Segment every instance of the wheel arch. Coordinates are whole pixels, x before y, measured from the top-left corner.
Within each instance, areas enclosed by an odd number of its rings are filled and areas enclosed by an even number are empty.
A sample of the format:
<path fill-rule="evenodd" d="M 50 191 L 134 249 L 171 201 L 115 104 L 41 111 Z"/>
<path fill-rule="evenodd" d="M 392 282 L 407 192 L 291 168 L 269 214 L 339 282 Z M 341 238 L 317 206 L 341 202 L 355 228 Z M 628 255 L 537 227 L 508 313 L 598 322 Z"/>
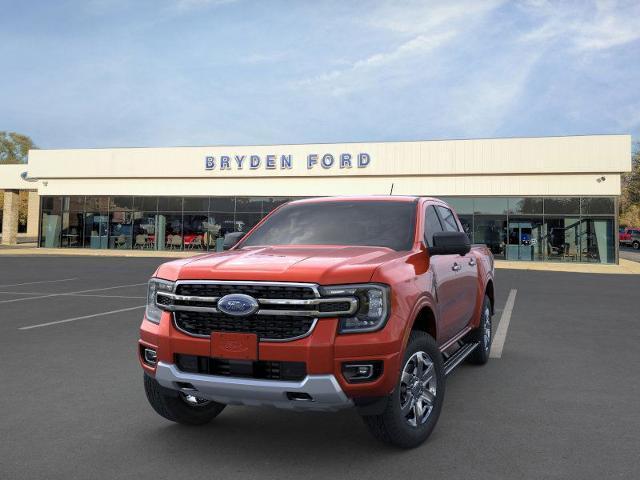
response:
<path fill-rule="evenodd" d="M 417 330 L 419 331 L 423 331 L 431 336 L 435 340 L 437 341 L 437 333 L 438 335 L 437 323 L 435 315 L 430 305 L 424 305 L 418 312 L 415 317 L 411 327 L 411 331 Z"/>

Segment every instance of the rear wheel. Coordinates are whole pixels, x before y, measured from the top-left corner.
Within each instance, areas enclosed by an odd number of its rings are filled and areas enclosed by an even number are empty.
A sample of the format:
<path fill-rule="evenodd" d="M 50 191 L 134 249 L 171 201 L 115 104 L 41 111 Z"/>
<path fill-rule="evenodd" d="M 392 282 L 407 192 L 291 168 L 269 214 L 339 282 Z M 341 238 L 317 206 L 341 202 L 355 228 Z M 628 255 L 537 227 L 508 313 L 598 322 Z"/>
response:
<path fill-rule="evenodd" d="M 171 390 L 164 388 L 153 378 L 145 373 L 144 378 L 144 385 L 147 398 L 153 409 L 161 416 L 171 421 L 187 425 L 202 425 L 208 423 L 221 413 L 224 409 L 226 405 L 194 396 Z"/>
<path fill-rule="evenodd" d="M 468 340 L 480 344 L 475 349 L 468 357 L 468 361 L 471 363 L 481 365 L 487 363 L 489 357 L 492 340 L 492 326 L 491 303 L 489 297 L 485 295 L 481 309 L 481 315 L 479 327 L 472 331 L 469 335 Z"/>
<path fill-rule="evenodd" d="M 634 241 L 632 245 L 634 249 L 639 250 L 640 248 L 640 242 L 636 241 Z"/>
<path fill-rule="evenodd" d="M 381 441 L 403 448 L 414 448 L 423 443 L 430 435 L 438 421 L 445 393 L 445 377 L 442 355 L 435 343 L 434 339 L 424 332 L 414 330 L 410 337 L 403 361 L 403 365 L 397 387 L 389 397 L 384 411 L 379 415 L 363 416 L 364 421 L 373 435 Z"/>

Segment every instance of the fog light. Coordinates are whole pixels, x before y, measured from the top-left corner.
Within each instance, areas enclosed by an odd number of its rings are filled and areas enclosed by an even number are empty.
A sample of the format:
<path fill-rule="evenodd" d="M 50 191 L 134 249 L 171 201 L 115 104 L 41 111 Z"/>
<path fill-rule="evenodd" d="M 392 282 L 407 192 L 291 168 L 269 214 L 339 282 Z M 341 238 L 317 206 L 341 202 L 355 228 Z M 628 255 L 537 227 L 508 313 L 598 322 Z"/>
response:
<path fill-rule="evenodd" d="M 347 382 L 352 383 L 365 382 L 374 380 L 379 377 L 382 370 L 382 362 L 378 361 L 370 362 L 362 363 L 364 362 L 352 363 L 344 363 L 342 367 L 342 372 Z"/>
<path fill-rule="evenodd" d="M 157 354 L 156 350 L 149 348 L 144 348 L 144 360 L 148 365 L 155 366 L 157 362 Z"/>

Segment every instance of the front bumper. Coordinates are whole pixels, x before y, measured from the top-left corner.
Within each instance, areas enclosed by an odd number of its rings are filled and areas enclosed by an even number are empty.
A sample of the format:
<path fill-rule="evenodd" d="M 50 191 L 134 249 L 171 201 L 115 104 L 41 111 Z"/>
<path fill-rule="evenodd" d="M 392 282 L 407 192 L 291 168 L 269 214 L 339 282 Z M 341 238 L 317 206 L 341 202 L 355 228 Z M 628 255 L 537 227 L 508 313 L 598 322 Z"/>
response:
<path fill-rule="evenodd" d="M 187 335 L 174 327 L 170 312 L 164 312 L 159 325 L 143 319 L 140 331 L 140 348 L 147 347 L 157 350 L 158 365 L 147 365 L 139 355 L 141 365 L 145 372 L 158 380 L 163 386 L 176 390 L 181 388 L 177 383 L 191 384 L 202 392 L 202 396 L 224 403 L 232 403 L 250 405 L 274 405 L 282 408 L 332 410 L 350 406 L 362 399 L 366 400 L 388 395 L 396 386 L 404 342 L 403 335 L 406 324 L 402 318 L 392 314 L 385 328 L 377 332 L 337 335 L 338 320 L 334 318 L 324 318 L 319 321 L 311 334 L 305 338 L 286 342 L 258 342 L 258 360 L 270 361 L 301 362 L 306 363 L 306 377 L 300 381 L 269 380 L 186 372 L 175 367 L 177 354 L 212 357 L 211 340 Z M 343 375 L 341 366 L 346 362 L 363 362 L 371 360 L 383 362 L 382 374 L 374 381 L 363 383 L 348 383 Z M 286 393 L 307 393 L 314 401 L 289 400 Z"/>
<path fill-rule="evenodd" d="M 156 368 L 155 378 L 162 386 L 173 390 L 177 390 L 221 403 L 232 405 L 267 406 L 296 410 L 333 411 L 353 406 L 353 402 L 346 396 L 335 377 L 331 375 L 309 375 L 299 382 L 268 380 L 228 377 L 181 372 L 174 364 L 159 362 Z"/>

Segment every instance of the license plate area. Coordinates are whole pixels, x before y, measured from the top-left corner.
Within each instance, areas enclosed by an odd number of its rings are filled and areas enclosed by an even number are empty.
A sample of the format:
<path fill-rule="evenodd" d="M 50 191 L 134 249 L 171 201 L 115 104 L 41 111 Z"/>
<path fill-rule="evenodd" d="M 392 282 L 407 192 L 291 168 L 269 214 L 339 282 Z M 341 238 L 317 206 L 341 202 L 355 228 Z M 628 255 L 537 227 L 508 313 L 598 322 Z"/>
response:
<path fill-rule="evenodd" d="M 211 333 L 211 357 L 232 360 L 258 360 L 258 336 L 254 333 L 240 333 L 218 332 Z"/>

